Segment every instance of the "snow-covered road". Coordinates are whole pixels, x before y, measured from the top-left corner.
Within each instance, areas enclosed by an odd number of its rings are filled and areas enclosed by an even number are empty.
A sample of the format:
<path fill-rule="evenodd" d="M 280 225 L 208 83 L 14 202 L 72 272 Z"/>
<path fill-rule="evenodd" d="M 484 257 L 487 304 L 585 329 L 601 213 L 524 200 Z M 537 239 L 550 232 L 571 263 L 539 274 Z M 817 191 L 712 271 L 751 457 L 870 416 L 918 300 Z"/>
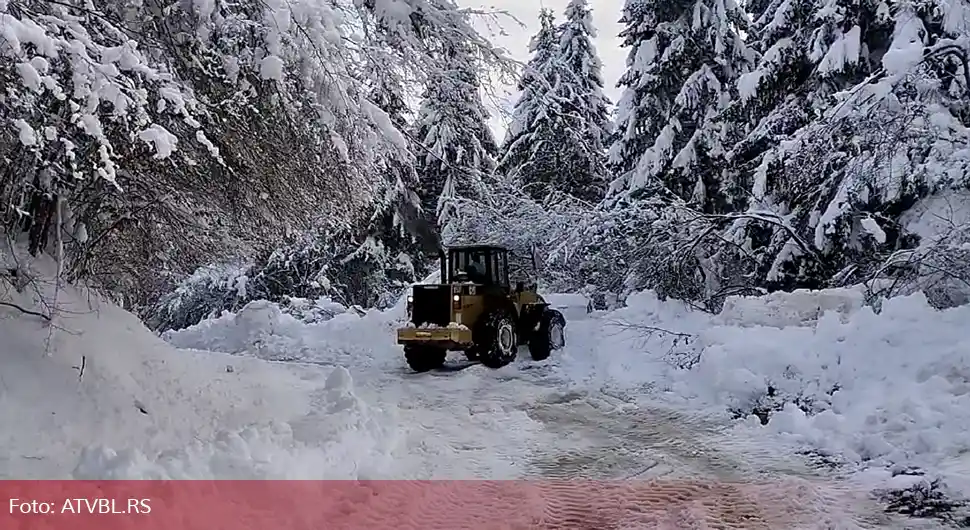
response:
<path fill-rule="evenodd" d="M 402 308 L 362 315 L 349 312 L 312 325 L 282 312 L 276 304 L 261 302 L 158 339 L 128 312 L 69 287 L 59 294 L 63 311 L 48 350 L 49 327 L 15 312 L 0 310 L 3 355 L 0 376 L 0 478 L 527 479 L 634 479 L 649 492 L 627 491 L 649 514 L 728 528 L 934 528 L 944 519 L 892 519 L 874 489 L 904 489 L 939 477 L 954 500 L 969 493 L 970 360 L 965 327 L 970 309 L 933 312 L 917 296 L 885 303 L 878 314 L 864 307 L 856 292 L 834 291 L 732 301 L 719 316 L 704 315 L 646 293 L 630 298 L 627 308 L 609 313 L 570 312 L 566 348 L 544 362 L 533 362 L 524 348 L 514 364 L 494 371 L 453 358 L 449 370 L 412 374 L 392 336 L 405 317 Z M 616 482 L 568 483 L 544 494 L 556 517 L 582 517 L 598 493 Z M 695 356 L 699 362 L 688 370 L 673 365 Z"/>
<path fill-rule="evenodd" d="M 465 361 L 460 355 L 451 357 L 446 369 L 416 375 L 407 368 L 390 332 L 397 318 L 375 314 L 363 319 L 384 332 L 363 341 L 360 331 L 330 324 L 325 345 L 279 327 L 270 327 L 276 335 L 258 338 L 264 355 L 287 352 L 283 364 L 328 378 L 330 383 L 322 383 L 309 416 L 290 421 L 296 440 L 309 444 L 326 437 L 317 429 L 330 423 L 335 407 L 334 388 L 349 390 L 372 410 L 393 411 L 376 425 L 395 425 L 394 441 L 381 465 L 357 469 L 357 478 L 460 479 L 622 479 L 653 480 L 660 499 L 688 499 L 695 495 L 719 506 L 757 514 L 737 528 L 887 528 L 895 526 L 860 484 L 846 482 L 794 454 L 796 450 L 775 437 L 762 438 L 733 431 L 729 418 L 668 403 L 637 400 L 636 386 L 623 391 L 576 378 L 570 371 L 588 360 L 606 322 L 600 314 L 569 321 L 569 345 L 559 355 L 541 363 L 530 360 L 526 348 L 514 364 L 495 371 Z M 250 310 L 269 314 L 228 317 L 221 323 L 168 336 L 175 344 L 209 345 L 212 336 L 232 336 L 235 322 L 286 322 L 286 317 L 267 306 Z M 721 516 L 703 508 L 695 517 L 713 524 Z M 691 491 L 695 480 L 707 485 L 702 495 Z"/>

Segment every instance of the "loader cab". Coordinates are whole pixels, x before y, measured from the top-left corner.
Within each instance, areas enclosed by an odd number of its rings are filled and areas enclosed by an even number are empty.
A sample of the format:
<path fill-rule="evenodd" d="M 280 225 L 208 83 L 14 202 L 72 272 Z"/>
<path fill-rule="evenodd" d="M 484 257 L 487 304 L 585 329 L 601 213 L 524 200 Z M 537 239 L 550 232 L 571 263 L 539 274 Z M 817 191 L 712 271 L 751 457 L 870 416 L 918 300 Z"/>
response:
<path fill-rule="evenodd" d="M 502 247 L 483 245 L 481 246 L 466 246 L 449 248 L 446 255 L 442 256 L 442 283 L 458 283 L 467 282 L 509 290 L 508 250 Z"/>

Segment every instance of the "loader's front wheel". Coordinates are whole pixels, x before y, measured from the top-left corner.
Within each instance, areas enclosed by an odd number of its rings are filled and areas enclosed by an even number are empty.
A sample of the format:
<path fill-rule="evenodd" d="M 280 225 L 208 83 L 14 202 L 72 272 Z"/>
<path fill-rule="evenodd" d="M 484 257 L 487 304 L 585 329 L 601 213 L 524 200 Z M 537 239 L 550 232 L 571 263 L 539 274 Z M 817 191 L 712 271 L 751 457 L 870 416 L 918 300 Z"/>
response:
<path fill-rule="evenodd" d="M 563 348 L 565 344 L 565 320 L 563 316 L 559 311 L 547 309 L 540 318 L 540 322 L 538 328 L 530 338 L 529 345 L 531 356 L 533 360 L 543 360 L 548 358 L 553 350 L 557 350 Z"/>
<path fill-rule="evenodd" d="M 416 372 L 425 372 L 442 367 L 446 359 L 447 350 L 425 346 L 409 345 L 404 346 L 405 358 L 408 365 Z"/>
<path fill-rule="evenodd" d="M 475 334 L 475 346 L 472 352 L 485 367 L 492 368 L 501 368 L 511 363 L 516 358 L 518 346 L 515 323 L 511 317 L 505 311 L 497 311 L 483 318 Z"/>

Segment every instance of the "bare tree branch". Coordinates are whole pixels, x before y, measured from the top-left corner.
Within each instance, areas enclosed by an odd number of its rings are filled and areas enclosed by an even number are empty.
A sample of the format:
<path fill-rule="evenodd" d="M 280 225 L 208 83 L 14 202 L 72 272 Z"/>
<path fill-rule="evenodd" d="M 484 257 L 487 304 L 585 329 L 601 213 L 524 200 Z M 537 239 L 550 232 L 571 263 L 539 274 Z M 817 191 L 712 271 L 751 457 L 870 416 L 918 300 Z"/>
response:
<path fill-rule="evenodd" d="M 0 306 L 10 307 L 19 311 L 25 314 L 42 318 L 48 321 L 51 321 L 51 317 L 42 313 L 34 311 L 28 310 L 16 304 L 8 302 L 0 301 Z"/>

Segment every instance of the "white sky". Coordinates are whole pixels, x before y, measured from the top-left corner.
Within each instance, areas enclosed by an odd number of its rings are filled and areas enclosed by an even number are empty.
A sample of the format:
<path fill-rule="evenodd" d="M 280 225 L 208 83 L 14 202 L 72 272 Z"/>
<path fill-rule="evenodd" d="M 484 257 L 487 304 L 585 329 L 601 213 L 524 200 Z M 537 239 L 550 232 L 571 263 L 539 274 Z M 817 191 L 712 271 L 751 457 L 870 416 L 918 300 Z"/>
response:
<path fill-rule="evenodd" d="M 505 49 L 512 58 L 524 62 L 529 59 L 528 43 L 531 37 L 538 29 L 538 18 L 540 10 L 545 7 L 554 11 L 557 22 L 562 22 L 565 8 L 569 0 L 456 0 L 461 6 L 492 11 L 505 11 L 519 21 L 503 16 L 499 18 L 496 24 L 480 17 L 476 18 L 476 24 L 480 31 L 497 46 Z M 621 91 L 615 88 L 616 82 L 625 70 L 626 49 L 620 48 L 620 41 L 617 35 L 623 27 L 618 23 L 624 0 L 590 0 L 597 36 L 595 43 L 599 57 L 603 63 L 604 90 L 614 104 L 618 99 Z M 505 124 L 517 96 L 513 86 L 494 87 L 495 97 L 487 97 L 485 102 L 492 117 L 490 124 L 495 132 L 497 140 L 501 142 L 504 136 Z M 505 112 L 500 109 L 504 104 Z"/>

